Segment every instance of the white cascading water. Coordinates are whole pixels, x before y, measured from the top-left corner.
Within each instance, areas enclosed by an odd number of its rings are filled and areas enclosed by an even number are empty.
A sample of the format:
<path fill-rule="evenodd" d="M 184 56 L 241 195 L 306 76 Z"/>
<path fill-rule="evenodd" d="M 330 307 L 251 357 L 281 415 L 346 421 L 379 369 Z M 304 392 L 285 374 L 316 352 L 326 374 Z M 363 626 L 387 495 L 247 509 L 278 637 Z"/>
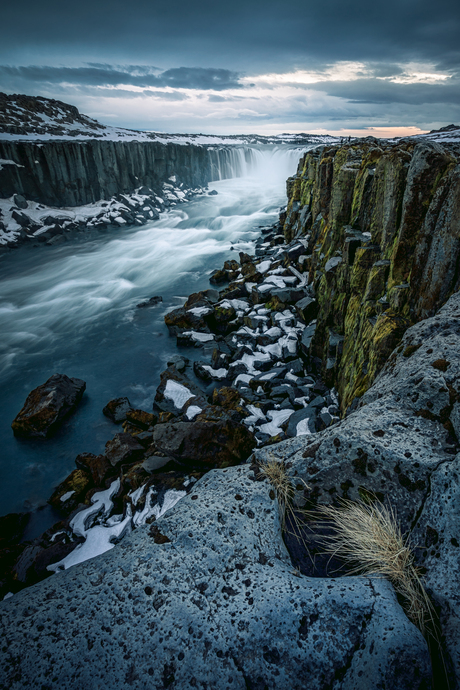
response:
<path fill-rule="evenodd" d="M 256 176 L 262 178 L 271 177 L 275 179 L 286 173 L 286 177 L 294 173 L 296 164 L 305 148 L 288 148 L 284 146 L 262 147 L 236 146 L 234 147 L 209 148 L 213 168 L 213 172 L 216 180 L 221 180 L 239 177 Z"/>
<path fill-rule="evenodd" d="M 252 251 L 252 242 L 259 234 L 259 227 L 276 221 L 280 206 L 285 205 L 285 180 L 294 173 L 304 149 L 279 147 L 238 147 L 214 152 L 220 179 L 209 186 L 219 194 L 201 197 L 173 209 L 154 222 L 142 227 L 81 234 L 63 245 L 52 247 L 24 247 L 1 258 L 0 297 L 0 315 L 2 335 L 0 346 L 0 418 L 2 442 L 0 496 L 1 513 L 30 510 L 44 504 L 55 486 L 73 470 L 75 456 L 81 452 L 102 453 L 105 443 L 118 430 L 101 413 L 102 407 L 112 398 L 127 395 L 134 406 L 150 410 L 160 375 L 166 366 L 168 358 L 176 352 L 175 339 L 168 336 L 164 321 L 164 314 L 181 305 L 189 294 L 210 287 L 207 275 L 229 258 L 238 258 L 238 251 Z M 13 436 L 10 425 L 29 392 L 55 373 L 82 378 L 87 382 L 87 392 L 80 407 L 55 437 L 45 442 L 19 440 Z M 154 295 L 161 295 L 164 301 L 157 308 L 137 309 L 136 304 Z M 34 528 L 37 534 L 51 519 L 48 508 L 34 515 L 44 517 Z M 201 351 L 195 350 L 185 355 L 199 359 Z"/>

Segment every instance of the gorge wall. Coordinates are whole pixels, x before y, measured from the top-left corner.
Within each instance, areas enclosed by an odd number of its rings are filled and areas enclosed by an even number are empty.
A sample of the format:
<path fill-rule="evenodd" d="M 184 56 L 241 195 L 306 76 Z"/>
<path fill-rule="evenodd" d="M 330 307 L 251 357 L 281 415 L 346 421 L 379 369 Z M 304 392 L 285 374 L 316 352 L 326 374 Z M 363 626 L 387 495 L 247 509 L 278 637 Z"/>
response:
<path fill-rule="evenodd" d="M 337 147 L 323 147 L 306 153 L 299 163 L 297 174 L 287 181 L 288 205 L 284 226 L 286 240 L 304 236 L 309 241 L 304 266 L 315 289 L 318 312 L 316 324 L 310 327 L 307 343 L 310 355 L 330 385 L 335 384 L 339 392 L 343 412 L 350 409 L 368 389 L 409 326 L 434 314 L 459 287 L 460 219 L 460 172 L 458 147 L 406 140 L 397 143 L 372 139 Z"/>
<path fill-rule="evenodd" d="M 0 141 L 0 158 L 4 164 L 0 166 L 0 196 L 6 198 L 18 193 L 31 200 L 51 206 L 77 206 L 92 203 L 100 199 L 108 199 L 117 194 L 129 193 L 142 186 L 147 186 L 158 192 L 170 176 L 174 175 L 188 187 L 206 186 L 210 181 L 231 176 L 234 167 L 252 155 L 250 149 L 240 149 L 236 151 L 231 148 L 171 143 L 165 144 L 154 141 L 102 141 L 95 139 L 82 142 L 72 141 L 54 141 L 42 143 Z"/>

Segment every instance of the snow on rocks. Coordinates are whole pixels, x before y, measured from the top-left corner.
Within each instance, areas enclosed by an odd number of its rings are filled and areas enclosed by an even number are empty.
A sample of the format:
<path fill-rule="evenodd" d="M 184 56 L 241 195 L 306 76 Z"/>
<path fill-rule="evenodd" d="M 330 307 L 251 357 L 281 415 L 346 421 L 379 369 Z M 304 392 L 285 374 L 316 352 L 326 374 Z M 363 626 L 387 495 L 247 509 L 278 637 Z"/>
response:
<path fill-rule="evenodd" d="M 164 393 L 164 397 L 172 401 L 174 405 L 177 409 L 181 410 L 189 399 L 193 397 L 193 395 L 191 391 L 183 385 L 172 380 L 167 380 L 166 387 Z"/>
<path fill-rule="evenodd" d="M 113 506 L 113 497 L 118 491 L 120 487 L 120 480 L 116 479 L 106 491 L 95 493 L 91 499 L 92 505 L 76 514 L 70 523 L 70 527 L 75 535 L 85 537 L 89 527 L 94 521 L 98 515 L 108 516 Z"/>
<path fill-rule="evenodd" d="M 186 416 L 188 420 L 192 421 L 196 416 L 202 412 L 202 408 L 198 406 L 194 405 L 190 405 L 187 409 L 186 412 Z"/>
<path fill-rule="evenodd" d="M 308 275 L 297 260 L 305 251 L 305 241 L 296 240 L 289 245 L 284 244 L 284 237 L 272 229 L 262 229 L 262 236 L 256 245 L 256 257 L 241 252 L 239 263 L 234 260 L 225 262 L 223 269 L 215 271 L 234 278 L 218 295 L 218 299 L 210 302 L 205 293 L 197 293 L 184 307 L 168 314 L 165 319 L 171 334 L 176 335 L 178 346 L 206 346 L 204 353 L 212 356 L 209 365 L 205 360 L 195 361 L 193 367 L 195 374 L 206 383 L 223 381 L 241 394 L 246 415 L 244 423 L 254 434 L 259 445 L 276 438 L 314 433 L 337 421 L 339 414 L 336 399 L 325 385 L 311 377 L 308 370 L 309 355 L 304 346 L 304 331 L 310 329 L 309 319 L 316 314 L 313 286 L 308 285 Z M 184 329 L 183 324 L 193 322 L 193 329 Z"/>
<path fill-rule="evenodd" d="M 270 410 L 267 412 L 267 416 L 271 421 L 265 423 L 260 426 L 260 432 L 267 434 L 271 437 L 276 436 L 283 431 L 282 427 L 292 414 L 294 414 L 294 409 L 288 409 L 286 410 Z"/>
<path fill-rule="evenodd" d="M 27 199 L 17 194 L 11 197 L 0 199 L 0 247 L 13 248 L 25 242 L 36 242 L 51 245 L 63 242 L 74 232 L 92 228 L 113 229 L 135 225 L 140 226 L 160 218 L 159 214 L 176 205 L 187 201 L 197 195 L 204 194 L 206 190 L 202 188 L 186 189 L 183 184 L 174 182 L 174 186 L 166 183 L 161 197 L 150 188 L 142 187 L 129 194 L 119 194 L 109 199 L 78 207 L 53 208 Z M 4 166 L 14 161 L 0 161 Z"/>
<path fill-rule="evenodd" d="M 113 508 L 112 496 L 120 489 L 120 481 L 116 480 L 105 492 L 99 492 L 93 496 L 94 505 L 77 513 L 69 525 L 75 537 L 84 537 L 85 541 L 79 544 L 64 558 L 47 566 L 47 570 L 54 573 L 66 569 L 95 557 L 113 548 L 123 537 L 134 529 L 146 524 L 151 518 L 158 519 L 175 506 L 188 492 L 170 489 L 165 492 L 161 501 L 157 500 L 157 491 L 153 485 L 146 490 L 145 485 L 140 487 L 130 495 L 131 504 L 127 504 L 125 515 L 110 515 Z M 144 506 L 136 511 L 136 507 L 145 492 Z M 133 514 L 131 505 L 135 510 Z"/>

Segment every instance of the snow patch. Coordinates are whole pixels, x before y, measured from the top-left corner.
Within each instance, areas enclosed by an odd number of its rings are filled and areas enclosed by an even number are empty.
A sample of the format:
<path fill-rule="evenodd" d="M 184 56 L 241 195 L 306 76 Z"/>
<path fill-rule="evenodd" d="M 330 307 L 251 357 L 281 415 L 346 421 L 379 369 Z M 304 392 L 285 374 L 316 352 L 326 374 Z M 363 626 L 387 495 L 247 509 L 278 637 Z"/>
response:
<path fill-rule="evenodd" d="M 188 388 L 181 384 L 173 380 L 169 379 L 166 384 L 164 393 L 164 397 L 172 401 L 174 405 L 178 410 L 182 409 L 187 401 L 194 396 Z"/>
<path fill-rule="evenodd" d="M 202 408 L 198 406 L 192 405 L 187 408 L 186 413 L 187 418 L 191 421 L 192 420 L 199 414 L 202 412 Z"/>

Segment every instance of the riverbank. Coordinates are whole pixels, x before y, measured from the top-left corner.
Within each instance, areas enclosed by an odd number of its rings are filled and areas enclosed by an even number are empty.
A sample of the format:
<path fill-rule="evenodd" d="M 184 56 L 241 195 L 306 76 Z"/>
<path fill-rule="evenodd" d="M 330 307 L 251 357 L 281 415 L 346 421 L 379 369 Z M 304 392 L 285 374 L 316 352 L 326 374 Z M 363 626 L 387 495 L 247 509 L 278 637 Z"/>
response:
<path fill-rule="evenodd" d="M 205 188 L 188 188 L 173 175 L 167 182 L 163 183 L 161 190 L 156 193 L 150 188 L 145 186 L 140 187 L 130 194 L 120 194 L 88 205 L 56 208 L 32 201 L 19 194 L 15 194 L 6 199 L 0 199 L 0 251 L 5 252 L 27 243 L 36 247 L 44 243 L 48 246 L 63 244 L 76 233 L 87 232 L 91 230 L 108 230 L 114 232 L 124 227 L 145 225 L 153 220 L 158 220 L 164 211 L 208 192 Z"/>
<path fill-rule="evenodd" d="M 210 188 L 218 194 L 200 196 L 175 207 L 141 228 L 125 227 L 114 232 L 94 229 L 75 235 L 59 246 L 24 246 L 1 257 L 0 308 L 4 328 L 0 356 L 0 431 L 4 441 L 1 466 L 0 500 L 4 513 L 36 510 L 45 504 L 53 489 L 74 467 L 74 461 L 79 450 L 100 454 L 111 433 L 110 423 L 101 410 L 111 398 L 127 396 L 136 408 L 151 409 L 161 373 L 176 350 L 175 339 L 170 338 L 163 319 L 166 313 L 183 305 L 188 295 L 208 288 L 210 272 L 242 251 L 248 252 L 260 232 L 259 226 L 274 223 L 285 197 L 285 177 L 295 170 L 298 160 L 296 150 L 279 149 L 265 154 L 260 166 L 249 175 L 213 183 Z M 10 423 L 21 408 L 28 393 L 57 372 L 85 380 L 87 388 L 77 414 L 69 418 L 59 432 L 45 443 L 16 439 L 11 432 Z M 158 306 L 140 309 L 136 306 L 156 295 L 163 297 Z M 199 358 L 200 350 L 191 348 L 189 359 Z M 53 523 L 49 521 L 35 536 Z"/>
<path fill-rule="evenodd" d="M 50 572 L 67 567 L 105 551 L 129 531 L 162 512 L 162 502 L 172 506 L 203 473 L 213 467 L 224 467 L 246 460 L 254 447 L 276 443 L 288 436 L 311 435 L 339 420 L 338 398 L 309 369 L 306 327 L 315 315 L 315 300 L 302 272 L 305 245 L 297 239 L 286 246 L 279 221 L 275 226 L 262 228 L 254 247 L 255 256 L 240 251 L 239 260 L 226 261 L 224 268 L 210 273 L 210 284 L 226 283 L 222 290 L 210 289 L 190 295 L 183 306 L 164 316 L 170 334 L 176 336 L 180 354 L 171 357 L 155 396 L 153 411 L 134 409 L 127 397 L 114 400 L 104 408 L 104 414 L 122 427 L 100 456 L 85 452 L 77 457 L 75 470 L 54 491 L 49 501 L 57 513 L 67 517 L 32 542 L 17 546 L 15 533 L 8 547 L 21 554 L 14 565 L 4 569 L 3 595 L 48 576 Z M 14 533 L 25 517 L 9 518 Z M 138 304 L 138 309 L 149 308 L 149 302 Z"/>

